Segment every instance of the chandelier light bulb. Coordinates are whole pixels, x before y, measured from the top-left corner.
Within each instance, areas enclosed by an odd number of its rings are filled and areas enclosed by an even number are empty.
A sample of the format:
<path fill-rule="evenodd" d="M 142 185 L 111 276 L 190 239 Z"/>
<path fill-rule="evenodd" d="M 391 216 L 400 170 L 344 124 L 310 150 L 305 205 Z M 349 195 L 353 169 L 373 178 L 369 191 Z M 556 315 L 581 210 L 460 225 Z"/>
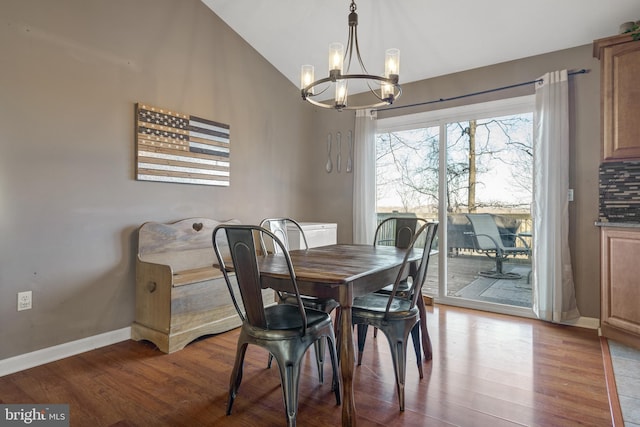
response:
<path fill-rule="evenodd" d="M 301 89 L 304 89 L 311 84 L 314 80 L 314 67 L 311 65 L 303 65 L 301 68 Z M 313 86 L 309 91 L 310 96 L 314 94 Z"/>
<path fill-rule="evenodd" d="M 341 75 L 343 70 L 344 52 L 344 47 L 342 43 L 336 43 L 338 42 L 329 44 L 329 74 L 336 74 Z"/>
<path fill-rule="evenodd" d="M 388 78 L 394 78 L 391 76 L 399 76 L 399 67 L 400 53 L 399 49 L 394 48 L 386 50 L 385 55 L 385 76 Z"/>
<path fill-rule="evenodd" d="M 340 110 L 347 106 L 347 84 L 346 80 L 340 80 L 336 82 L 335 105 L 336 109 Z"/>

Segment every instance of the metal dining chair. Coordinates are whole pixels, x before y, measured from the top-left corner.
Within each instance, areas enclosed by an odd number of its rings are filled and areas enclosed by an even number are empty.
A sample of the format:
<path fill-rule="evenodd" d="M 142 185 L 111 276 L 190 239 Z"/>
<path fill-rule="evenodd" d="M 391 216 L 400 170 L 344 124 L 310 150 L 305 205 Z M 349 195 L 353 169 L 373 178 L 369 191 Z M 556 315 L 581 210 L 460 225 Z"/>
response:
<path fill-rule="evenodd" d="M 288 230 L 289 226 L 294 227 L 301 236 L 301 242 L 304 246 L 304 249 L 308 249 L 308 243 L 304 231 L 298 222 L 290 218 L 266 218 L 261 221 L 260 226 L 269 230 L 280 239 L 286 249 L 289 250 L 289 237 Z M 305 307 L 315 309 L 330 314 L 336 309 L 336 317 L 334 325 L 334 334 L 339 338 L 340 311 L 338 302 L 330 298 L 318 298 L 306 296 L 301 296 L 302 303 Z M 321 384 L 324 382 L 324 357 L 326 352 L 324 340 L 320 340 L 314 343 L 319 380 Z M 278 300 L 278 304 L 296 304 L 297 302 L 295 295 L 283 292 L 277 292 Z M 268 367 L 271 367 L 273 357 L 270 353 L 268 361 Z M 281 253 L 280 247 L 274 246 L 273 249 L 274 253 Z M 264 241 L 261 241 L 262 250 L 268 250 Z"/>
<path fill-rule="evenodd" d="M 384 333 L 390 345 L 399 400 L 400 410 L 404 412 L 405 402 L 404 386 L 406 375 L 406 351 L 408 336 L 412 336 L 420 378 L 423 378 L 419 333 L 420 311 L 417 306 L 417 302 L 421 295 L 421 289 L 427 270 L 433 240 L 438 228 L 438 222 L 424 224 L 415 234 L 413 239 L 408 248 L 390 294 L 386 295 L 374 292 L 364 296 L 355 298 L 352 307 L 352 323 L 358 327 L 358 365 L 360 365 L 368 325 L 374 326 Z M 398 291 L 412 264 L 411 258 L 418 239 L 424 239 L 424 248 L 420 259 L 413 275 L 413 280 L 410 284 L 410 298 L 399 296 Z"/>
<path fill-rule="evenodd" d="M 227 415 L 231 414 L 232 407 L 242 379 L 244 357 L 249 344 L 260 346 L 268 350 L 276 359 L 279 369 L 288 426 L 295 426 L 298 407 L 298 390 L 301 362 L 308 348 L 319 339 L 327 338 L 333 370 L 333 388 L 337 405 L 341 402 L 335 337 L 330 316 L 324 312 L 305 307 L 302 302 L 296 280 L 295 272 L 289 254 L 282 241 L 271 232 L 259 226 L 223 224 L 214 229 L 212 238 L 214 251 L 234 305 L 242 321 L 234 367 L 231 374 L 227 407 Z M 264 240 L 264 235 L 273 240 L 274 246 L 279 248 L 280 254 L 285 259 L 291 282 L 291 294 L 295 296 L 297 304 L 278 304 L 265 307 L 262 296 L 261 273 L 259 265 L 255 239 Z M 229 274 L 230 270 L 234 270 L 242 305 L 236 296 L 235 286 Z M 226 245 L 221 237 L 217 233 L 226 233 Z M 228 268 L 229 263 L 234 267 Z"/>
<path fill-rule="evenodd" d="M 417 230 L 421 226 L 428 223 L 427 219 L 416 217 L 402 217 L 394 216 L 385 219 L 378 224 L 374 237 L 374 245 L 378 245 L 395 246 L 402 249 L 406 248 L 410 245 Z M 423 300 L 419 299 L 417 303 L 421 318 L 420 326 L 420 331 L 423 351 L 425 360 L 432 360 L 432 348 L 426 321 L 426 309 Z M 403 279 L 398 288 L 396 295 L 400 297 L 411 298 L 411 282 L 412 278 L 408 277 Z M 389 295 L 393 288 L 393 283 L 376 292 Z M 374 337 L 377 337 L 377 327 L 374 330 Z M 423 246 L 424 241 L 415 243 Z"/>

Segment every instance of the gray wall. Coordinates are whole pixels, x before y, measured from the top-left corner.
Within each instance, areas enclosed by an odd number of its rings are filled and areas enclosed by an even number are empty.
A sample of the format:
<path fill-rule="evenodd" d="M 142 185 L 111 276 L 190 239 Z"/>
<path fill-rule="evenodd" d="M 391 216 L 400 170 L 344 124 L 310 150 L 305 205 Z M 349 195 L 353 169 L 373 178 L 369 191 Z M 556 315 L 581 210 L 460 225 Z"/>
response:
<path fill-rule="evenodd" d="M 282 214 L 301 217 L 313 199 L 305 184 L 311 156 L 307 142 L 314 110 L 301 102 L 298 90 L 198 0 L 3 0 L 0 4 L 0 266 L 0 359 L 129 326 L 134 314 L 134 262 L 136 250 L 136 228 L 145 221 L 169 221 L 195 216 L 258 222 L 262 217 Z M 139 101 L 215 120 L 231 126 L 231 184 L 230 188 L 135 181 L 134 176 L 134 104 Z M 33 310 L 16 312 L 17 291 L 33 290 Z"/>
<path fill-rule="evenodd" d="M 354 113 L 319 110 L 301 103 L 298 90 L 198 0 L 3 0 L 0 4 L 0 316 L 0 359 L 130 326 L 134 311 L 135 229 L 145 221 L 168 221 L 195 216 L 256 222 L 268 215 L 291 215 L 301 220 L 338 222 L 338 241 L 351 242 L 353 174 L 324 172 L 327 133 L 354 129 Z M 592 223 L 597 217 L 597 187 L 599 155 L 599 63 L 591 58 L 590 46 L 583 47 L 405 85 L 401 104 L 452 96 L 536 78 L 548 70 L 589 67 L 593 72 L 572 79 L 572 163 L 570 172 L 576 198 L 571 210 L 571 235 L 579 308 L 584 316 L 599 317 L 598 234 Z M 232 162 L 230 188 L 135 181 L 134 176 L 134 104 L 138 101 L 197 115 L 231 125 Z M 33 290 L 33 310 L 16 312 L 16 293 L 23 290 Z M 518 95 L 514 94 L 497 93 L 491 98 Z"/>

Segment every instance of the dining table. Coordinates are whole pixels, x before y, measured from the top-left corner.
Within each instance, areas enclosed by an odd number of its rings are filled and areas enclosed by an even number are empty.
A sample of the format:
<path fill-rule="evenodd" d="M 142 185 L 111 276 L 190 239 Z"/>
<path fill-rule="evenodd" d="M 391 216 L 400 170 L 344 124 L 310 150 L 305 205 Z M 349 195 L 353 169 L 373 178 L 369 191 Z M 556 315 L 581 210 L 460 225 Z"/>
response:
<path fill-rule="evenodd" d="M 332 298 L 339 302 L 341 311 L 339 341 L 341 379 L 343 395 L 342 412 L 342 426 L 356 426 L 357 418 L 353 382 L 355 363 L 354 338 L 352 324 L 352 305 L 355 298 L 378 290 L 395 281 L 404 259 L 407 250 L 389 246 L 379 246 L 359 244 L 335 244 L 326 246 L 295 250 L 289 252 L 300 294 L 323 298 Z M 292 291 L 291 280 L 284 257 L 276 255 L 259 256 L 259 266 L 261 273 L 262 286 L 281 291 Z M 420 259 L 422 251 L 416 248 L 408 257 L 412 262 Z"/>

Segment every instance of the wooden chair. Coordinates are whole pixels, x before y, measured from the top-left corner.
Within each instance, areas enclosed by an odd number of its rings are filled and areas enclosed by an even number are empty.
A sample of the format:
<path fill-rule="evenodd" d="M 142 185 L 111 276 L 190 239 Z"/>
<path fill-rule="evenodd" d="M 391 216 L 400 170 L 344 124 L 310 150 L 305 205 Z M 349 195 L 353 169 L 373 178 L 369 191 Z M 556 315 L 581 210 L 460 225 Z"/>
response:
<path fill-rule="evenodd" d="M 352 308 L 353 323 L 358 329 L 358 364 L 360 365 L 364 339 L 368 325 L 374 326 L 382 331 L 387 338 L 390 346 L 394 367 L 400 410 L 404 412 L 405 402 L 404 386 L 406 375 L 406 350 L 408 335 L 412 335 L 420 378 L 423 377 L 419 332 L 420 312 L 416 305 L 421 296 L 421 289 L 427 270 L 433 240 L 438 228 L 438 223 L 429 223 L 422 226 L 416 234 L 408 248 L 402 265 L 389 295 L 374 293 L 355 298 Z M 410 285 L 410 298 L 398 296 L 398 291 L 412 264 L 410 258 L 413 253 L 415 241 L 424 236 L 425 242 L 421 259 L 413 275 L 413 280 Z"/>
<path fill-rule="evenodd" d="M 308 249 L 308 245 L 306 237 L 302 228 L 298 222 L 290 218 L 266 218 L 261 221 L 260 226 L 269 230 L 280 239 L 286 249 L 289 250 L 289 245 L 288 226 L 295 226 L 302 237 L 301 243 L 304 243 L 304 249 Z M 334 334 L 339 337 L 340 312 L 338 302 L 330 298 L 317 298 L 305 296 L 300 296 L 305 307 L 322 311 L 329 314 L 336 308 L 336 320 L 334 324 Z M 322 339 L 314 343 L 319 380 L 323 384 L 324 370 L 325 343 Z M 279 304 L 296 304 L 297 302 L 295 295 L 289 293 L 277 292 Z M 275 245 L 273 249 L 275 253 L 281 253 L 281 249 Z M 268 367 L 271 367 L 273 356 L 269 354 Z M 264 240 L 262 240 L 261 245 L 263 250 L 267 250 Z"/>
<path fill-rule="evenodd" d="M 212 240 L 219 267 L 222 272 L 235 307 L 242 320 L 242 324 L 237 346 L 236 358 L 230 381 L 227 415 L 231 414 L 232 406 L 241 384 L 244 358 L 248 344 L 260 346 L 268 350 L 276 359 L 279 369 L 288 426 L 295 426 L 298 407 L 298 387 L 300 375 L 300 365 L 306 351 L 312 344 L 321 339 L 326 338 L 329 345 L 329 351 L 333 369 L 333 388 L 338 406 L 341 402 L 335 337 L 330 316 L 324 312 L 305 307 L 302 302 L 296 280 L 296 275 L 287 250 L 281 240 L 269 231 L 259 226 L 245 225 L 219 225 L 213 232 Z M 264 236 L 268 236 L 279 249 L 286 260 L 292 288 L 291 294 L 295 296 L 297 305 L 281 304 L 264 307 L 262 297 L 261 275 L 255 241 L 257 233 L 262 243 Z M 231 281 L 229 273 L 232 269 L 235 274 L 243 308 L 236 297 L 235 284 Z M 225 233 L 228 248 L 223 243 L 224 239 L 218 238 L 218 233 Z M 233 268 L 226 267 L 230 257 Z"/>

